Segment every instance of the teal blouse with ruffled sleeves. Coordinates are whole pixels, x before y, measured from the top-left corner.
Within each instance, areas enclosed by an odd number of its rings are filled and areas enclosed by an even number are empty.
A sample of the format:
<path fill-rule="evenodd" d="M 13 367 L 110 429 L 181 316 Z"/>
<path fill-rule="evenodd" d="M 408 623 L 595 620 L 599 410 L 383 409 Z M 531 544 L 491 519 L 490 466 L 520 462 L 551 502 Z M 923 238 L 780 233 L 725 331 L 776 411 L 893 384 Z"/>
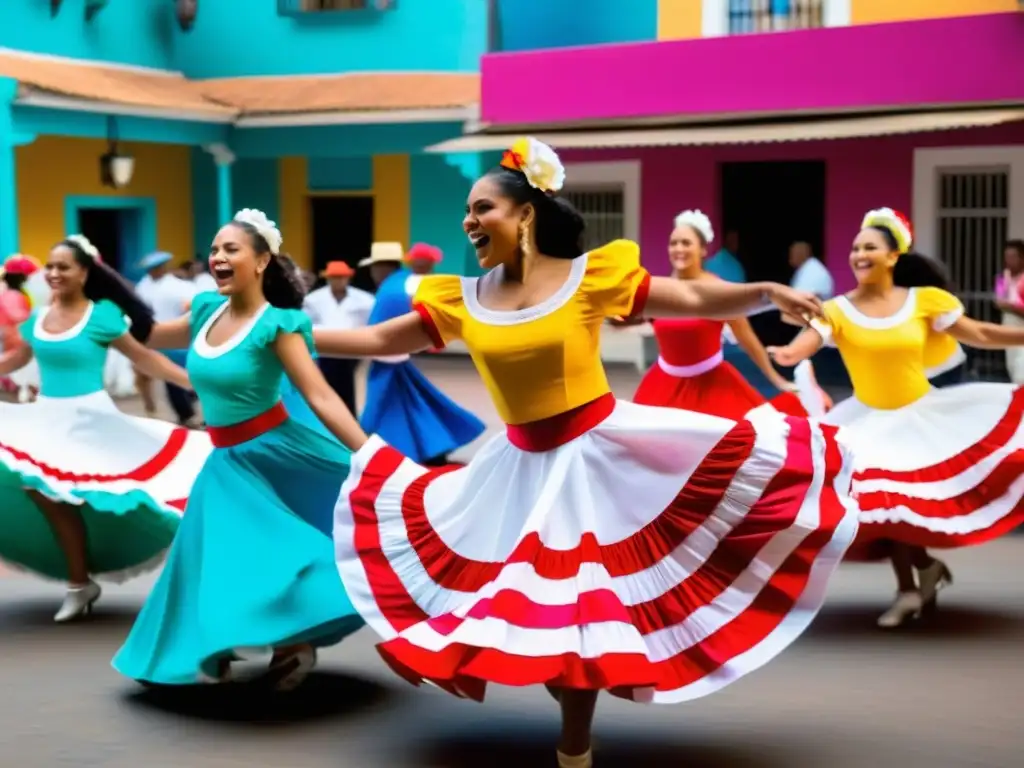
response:
<path fill-rule="evenodd" d="M 227 299 L 215 292 L 204 292 L 194 298 L 191 307 L 192 344 L 187 357 L 187 369 L 193 386 L 199 398 L 207 424 L 217 427 L 241 423 L 266 412 L 280 400 L 284 370 L 273 348 L 273 343 L 280 333 L 300 333 L 312 353 L 314 349 L 311 320 L 301 310 L 277 308 L 267 304 L 227 342 L 212 348 L 207 339 L 209 329 L 227 308 Z"/>

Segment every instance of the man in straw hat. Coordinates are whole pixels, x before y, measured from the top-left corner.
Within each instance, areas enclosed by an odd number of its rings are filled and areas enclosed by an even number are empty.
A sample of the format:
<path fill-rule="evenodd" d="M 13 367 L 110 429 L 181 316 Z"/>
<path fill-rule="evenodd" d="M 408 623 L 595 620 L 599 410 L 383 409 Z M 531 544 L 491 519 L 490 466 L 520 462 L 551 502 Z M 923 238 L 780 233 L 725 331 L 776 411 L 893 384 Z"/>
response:
<path fill-rule="evenodd" d="M 432 384 L 415 366 L 408 355 L 374 360 L 371 364 L 367 382 L 366 404 L 360 422 L 367 433 L 375 433 L 405 455 L 422 464 L 445 464 L 449 453 L 471 442 L 484 431 L 483 422 L 453 402 Z M 401 244 L 396 242 L 373 243 L 370 256 L 359 262 L 359 267 L 368 267 L 378 288 L 374 308 L 368 324 L 379 324 L 412 311 L 411 298 L 420 277 L 406 269 L 407 257 Z"/>
<path fill-rule="evenodd" d="M 309 293 L 304 302 L 303 307 L 315 326 L 333 329 L 351 329 L 366 326 L 374 304 L 374 295 L 349 285 L 354 271 L 345 261 L 330 261 L 320 275 L 327 284 Z M 356 414 L 355 373 L 359 361 L 354 359 L 330 358 L 319 358 L 319 365 L 327 381 L 352 412 Z"/>

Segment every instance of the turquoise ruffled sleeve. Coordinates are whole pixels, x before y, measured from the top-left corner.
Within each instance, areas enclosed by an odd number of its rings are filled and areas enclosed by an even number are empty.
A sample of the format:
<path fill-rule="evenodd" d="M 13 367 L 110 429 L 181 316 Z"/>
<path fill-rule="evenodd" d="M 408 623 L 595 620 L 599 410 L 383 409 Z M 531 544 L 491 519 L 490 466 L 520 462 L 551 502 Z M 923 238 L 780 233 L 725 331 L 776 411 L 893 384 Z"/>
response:
<path fill-rule="evenodd" d="M 268 346 L 272 344 L 280 333 L 296 333 L 302 336 L 310 353 L 315 355 L 315 347 L 312 330 L 312 323 L 310 319 L 301 309 L 283 309 L 275 307 L 269 307 L 261 318 L 257 326 L 253 331 L 252 340 L 257 346 Z"/>
<path fill-rule="evenodd" d="M 103 346 L 108 346 L 129 331 L 129 322 L 120 307 L 108 300 L 101 300 L 94 305 L 86 330 L 90 339 Z"/>

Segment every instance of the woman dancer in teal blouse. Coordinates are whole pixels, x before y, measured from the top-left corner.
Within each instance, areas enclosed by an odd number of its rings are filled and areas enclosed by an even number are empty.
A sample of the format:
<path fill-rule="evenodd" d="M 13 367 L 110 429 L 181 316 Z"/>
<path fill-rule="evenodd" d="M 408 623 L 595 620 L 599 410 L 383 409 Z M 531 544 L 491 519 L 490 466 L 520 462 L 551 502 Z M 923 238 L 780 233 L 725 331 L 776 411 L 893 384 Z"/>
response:
<path fill-rule="evenodd" d="M 291 417 L 281 400 L 282 376 L 287 375 L 328 431 L 348 446 L 360 446 L 367 438 L 352 415 L 326 382 L 314 361 L 311 321 L 300 309 L 304 291 L 292 262 L 280 252 L 282 234 L 262 212 L 245 209 L 219 231 L 210 250 L 210 266 L 219 291 L 199 294 L 193 301 L 190 316 L 156 326 L 148 343 L 159 349 L 190 348 L 187 366 L 215 447 L 193 486 L 185 515 L 163 572 L 112 665 L 125 676 L 158 685 L 186 685 L 201 681 L 229 681 L 230 663 L 248 649 L 274 649 L 269 678 L 278 689 L 288 690 L 300 684 L 316 662 L 315 648 L 337 643 L 363 625 L 341 584 L 334 560 L 333 541 L 316 526 L 326 487 L 333 489 L 348 472 L 350 453 L 343 445 L 302 421 Z"/>
<path fill-rule="evenodd" d="M 38 401 L 26 405 L 0 404 L 0 558 L 41 576 L 68 581 L 67 595 L 54 620 L 65 622 L 87 614 L 102 592 L 92 577 L 117 582 L 156 566 L 172 541 L 191 485 L 211 449 L 208 437 L 157 420 L 134 418 L 119 411 L 104 389 L 104 369 L 109 349 L 117 349 L 148 375 L 188 387 L 187 373 L 163 356 L 142 346 L 153 326 L 153 318 L 132 287 L 104 262 L 88 239 L 76 234 L 55 245 L 44 268 L 53 301 L 35 312 L 19 327 L 23 343 L 0 354 L 0 377 L 17 370 L 36 357 L 42 378 Z"/>

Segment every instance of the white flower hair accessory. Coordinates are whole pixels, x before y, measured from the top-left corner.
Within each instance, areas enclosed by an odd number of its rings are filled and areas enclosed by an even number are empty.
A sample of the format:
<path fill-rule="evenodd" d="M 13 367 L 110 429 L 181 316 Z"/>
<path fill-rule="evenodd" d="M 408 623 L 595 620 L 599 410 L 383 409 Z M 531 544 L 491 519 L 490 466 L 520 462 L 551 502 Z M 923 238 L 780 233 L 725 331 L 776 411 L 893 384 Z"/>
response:
<path fill-rule="evenodd" d="M 684 226 L 689 226 L 701 235 L 707 245 L 714 240 L 714 231 L 710 220 L 708 216 L 698 209 L 695 210 L 687 210 L 677 215 L 674 221 L 675 227 Z"/>
<path fill-rule="evenodd" d="M 94 261 L 99 262 L 103 262 L 99 250 L 84 235 L 78 234 L 74 234 L 66 237 L 66 241 L 73 243 L 88 256 Z"/>
<path fill-rule="evenodd" d="M 890 232 L 896 241 L 900 254 L 905 254 L 909 252 L 913 243 L 913 229 L 910 220 L 903 214 L 891 208 L 886 207 L 869 211 L 865 216 L 861 225 L 862 229 L 870 227 L 880 227 Z"/>
<path fill-rule="evenodd" d="M 246 224 L 254 228 L 267 243 L 273 256 L 279 254 L 283 241 L 283 237 L 275 222 L 269 219 L 263 211 L 247 208 L 241 210 L 234 215 L 233 221 Z"/>
<path fill-rule="evenodd" d="M 530 185 L 548 194 L 555 194 L 561 190 L 565 182 L 565 170 L 556 152 L 549 146 L 532 137 L 524 137 L 515 141 L 511 148 L 504 152 L 500 166 L 523 173 Z"/>

